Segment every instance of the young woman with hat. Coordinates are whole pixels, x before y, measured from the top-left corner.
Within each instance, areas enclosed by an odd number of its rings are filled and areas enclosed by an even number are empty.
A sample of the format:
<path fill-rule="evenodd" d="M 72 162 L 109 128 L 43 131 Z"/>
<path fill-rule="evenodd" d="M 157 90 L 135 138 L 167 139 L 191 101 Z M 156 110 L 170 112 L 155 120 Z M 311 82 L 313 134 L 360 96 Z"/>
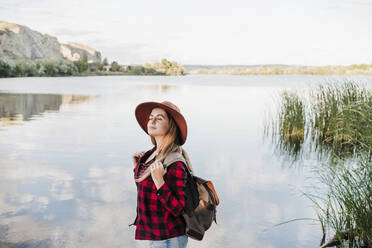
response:
<path fill-rule="evenodd" d="M 184 117 L 177 106 L 167 100 L 162 102 L 145 102 L 138 105 L 135 110 L 135 115 L 138 122 L 141 127 L 150 137 L 154 147 L 146 152 L 136 152 L 133 156 L 134 170 L 134 176 L 137 187 L 137 215 L 136 219 L 132 225 L 136 225 L 135 240 L 149 240 L 150 247 L 178 247 L 182 248 L 187 246 L 188 238 L 185 234 L 185 222 L 181 214 L 185 206 L 185 189 L 187 174 L 185 166 L 187 166 L 192 173 L 193 171 L 187 154 L 181 146 L 185 143 L 187 135 L 187 125 Z M 185 158 L 186 164 L 181 161 L 176 161 L 164 168 L 163 163 L 166 157 L 173 152 L 178 152 Z"/>

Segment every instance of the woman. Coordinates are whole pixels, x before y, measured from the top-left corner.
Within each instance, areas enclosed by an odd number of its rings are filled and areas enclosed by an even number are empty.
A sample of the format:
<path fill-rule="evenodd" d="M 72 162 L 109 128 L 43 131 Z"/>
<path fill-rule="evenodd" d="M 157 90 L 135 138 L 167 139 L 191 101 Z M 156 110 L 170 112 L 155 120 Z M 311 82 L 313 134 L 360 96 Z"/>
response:
<path fill-rule="evenodd" d="M 188 166 L 189 170 L 193 172 L 187 153 L 180 147 L 185 143 L 187 135 L 187 127 L 185 119 L 177 106 L 167 100 L 162 102 L 145 102 L 140 104 L 136 107 L 135 114 L 137 120 L 141 127 L 150 137 L 154 147 L 146 152 L 136 152 L 133 156 L 134 170 L 134 176 L 137 187 L 137 215 L 136 219 L 132 225 L 136 225 L 135 240 L 149 240 L 150 247 L 178 247 L 182 248 L 187 246 L 188 238 L 185 234 L 185 222 L 181 214 L 185 206 L 185 189 L 187 174 L 185 166 Z M 178 161 L 173 162 L 165 169 L 163 166 L 163 160 L 172 152 L 178 152 L 182 154 L 186 162 Z"/>

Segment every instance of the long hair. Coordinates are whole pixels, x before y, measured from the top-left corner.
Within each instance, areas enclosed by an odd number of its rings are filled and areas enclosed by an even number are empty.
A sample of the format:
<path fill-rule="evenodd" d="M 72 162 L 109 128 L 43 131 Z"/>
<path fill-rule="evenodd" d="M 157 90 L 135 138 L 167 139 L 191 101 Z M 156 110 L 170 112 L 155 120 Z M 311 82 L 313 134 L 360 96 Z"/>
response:
<path fill-rule="evenodd" d="M 159 152 L 156 156 L 156 157 L 155 161 L 159 161 L 163 163 L 163 162 L 168 155 L 169 154 L 178 148 L 182 151 L 182 154 L 186 161 L 186 165 L 192 174 L 193 173 L 194 173 L 189 157 L 185 150 L 181 147 L 181 134 L 177 124 L 176 123 L 172 116 L 166 111 L 169 121 L 169 128 L 163 139 L 163 141 L 161 147 L 159 147 Z M 144 180 L 147 176 L 151 174 L 151 170 L 149 166 L 138 179 L 137 182 Z M 156 140 L 153 136 L 149 136 L 151 137 L 151 142 L 155 145 L 157 146 L 159 144 L 156 144 Z"/>

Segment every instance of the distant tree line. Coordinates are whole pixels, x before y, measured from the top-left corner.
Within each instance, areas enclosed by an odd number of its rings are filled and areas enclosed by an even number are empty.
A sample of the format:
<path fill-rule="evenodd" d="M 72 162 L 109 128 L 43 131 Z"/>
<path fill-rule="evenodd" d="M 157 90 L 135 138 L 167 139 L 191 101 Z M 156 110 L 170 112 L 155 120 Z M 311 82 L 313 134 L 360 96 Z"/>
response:
<path fill-rule="evenodd" d="M 120 75 L 166 75 L 166 74 L 151 68 L 147 68 L 141 65 L 121 65 L 116 61 L 108 62 L 107 58 L 104 58 L 102 62 L 98 62 L 88 63 L 86 54 L 82 59 L 78 61 L 74 61 L 74 64 L 77 66 L 79 73 L 84 74 L 85 72 L 92 73 L 111 72 Z"/>
<path fill-rule="evenodd" d="M 66 59 L 55 61 L 48 61 L 44 60 L 40 61 L 18 61 L 14 63 L 9 63 L 0 59 L 0 77 L 21 77 L 66 76 L 95 75 L 113 75 L 111 74 L 120 75 L 183 75 L 183 68 L 179 66 L 176 62 L 170 62 L 165 59 L 162 60 L 162 63 L 156 63 L 150 66 L 134 65 L 120 65 L 117 61 L 108 62 L 107 58 L 104 58 L 102 62 L 94 62 L 88 63 L 88 59 L 87 54 L 84 54 L 80 60 L 74 61 L 72 62 Z"/>
<path fill-rule="evenodd" d="M 276 66 L 270 66 L 262 65 L 264 66 L 236 67 L 231 67 L 206 69 L 192 69 L 187 71 L 187 73 L 192 74 L 219 74 L 242 75 L 346 75 L 344 76 L 353 75 L 372 75 L 372 64 L 353 64 L 355 65 L 341 66 Z"/>
<path fill-rule="evenodd" d="M 167 60 L 167 59 L 164 58 L 160 61 L 162 62 L 157 62 L 153 64 L 147 63 L 143 66 L 146 68 L 152 69 L 159 72 L 163 73 L 166 75 L 185 75 L 185 73 L 184 69 L 181 65 L 176 62 L 172 62 Z"/>
<path fill-rule="evenodd" d="M 8 63 L 0 59 L 0 77 L 21 77 L 44 76 L 65 76 L 72 75 L 76 74 L 78 70 L 74 64 L 68 61 L 60 60 L 62 61 L 39 61 L 35 62 L 19 61 L 14 64 Z"/>
<path fill-rule="evenodd" d="M 68 76 L 77 75 L 80 73 L 88 70 L 89 66 L 85 58 L 81 60 L 72 62 L 66 59 L 60 60 L 51 60 L 29 61 L 18 61 L 14 63 L 8 63 L 5 61 L 0 59 L 0 77 L 28 77 L 59 76 Z"/>

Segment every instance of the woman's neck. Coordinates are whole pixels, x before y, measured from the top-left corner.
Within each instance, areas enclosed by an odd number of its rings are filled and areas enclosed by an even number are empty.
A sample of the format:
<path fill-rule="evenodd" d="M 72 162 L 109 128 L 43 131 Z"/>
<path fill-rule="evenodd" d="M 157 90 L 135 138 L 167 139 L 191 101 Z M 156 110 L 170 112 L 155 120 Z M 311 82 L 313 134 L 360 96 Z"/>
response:
<path fill-rule="evenodd" d="M 156 143 L 156 147 L 155 152 L 156 155 L 159 154 L 161 149 L 162 145 L 163 138 L 158 136 L 155 136 Z"/>

